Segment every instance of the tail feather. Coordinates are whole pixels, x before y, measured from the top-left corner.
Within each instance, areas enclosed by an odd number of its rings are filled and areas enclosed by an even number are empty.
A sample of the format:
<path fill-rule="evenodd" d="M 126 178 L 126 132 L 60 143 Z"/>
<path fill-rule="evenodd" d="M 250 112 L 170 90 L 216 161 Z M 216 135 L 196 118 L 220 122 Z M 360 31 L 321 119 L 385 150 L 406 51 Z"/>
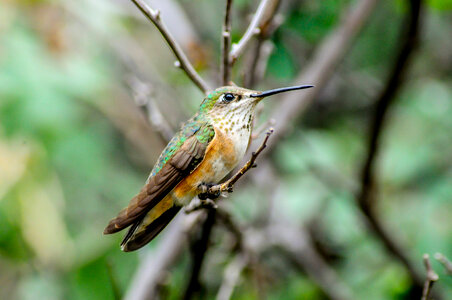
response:
<path fill-rule="evenodd" d="M 125 236 L 121 244 L 121 249 L 126 252 L 134 251 L 142 247 L 148 243 L 160 233 L 175 216 L 179 211 L 181 207 L 179 206 L 172 206 L 168 208 L 162 213 L 157 217 L 152 220 L 149 224 L 144 224 L 148 215 L 153 213 L 154 210 L 158 208 L 158 204 L 143 218 L 132 225 L 128 232 Z"/>

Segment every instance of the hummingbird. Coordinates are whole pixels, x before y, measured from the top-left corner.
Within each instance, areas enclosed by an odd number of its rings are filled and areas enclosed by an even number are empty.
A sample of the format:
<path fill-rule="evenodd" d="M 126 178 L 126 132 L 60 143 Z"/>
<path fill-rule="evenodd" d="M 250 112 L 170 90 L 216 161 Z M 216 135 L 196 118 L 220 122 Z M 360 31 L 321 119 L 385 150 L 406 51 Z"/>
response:
<path fill-rule="evenodd" d="M 262 91 L 257 91 L 234 86 L 226 86 L 218 88 L 208 94 L 202 102 L 197 113 L 183 125 L 179 132 L 173 137 L 161 154 L 151 172 L 144 186 L 137 195 L 132 198 L 128 206 L 119 212 L 117 216 L 111 220 L 105 229 L 103 234 L 112 234 L 130 227 L 121 244 L 121 250 L 127 252 L 136 250 L 144 246 L 157 236 L 175 216 L 183 206 L 188 205 L 193 198 L 199 194 L 199 187 L 204 184 L 217 184 L 232 171 L 243 158 L 250 143 L 253 121 L 256 105 L 263 99 L 269 96 L 285 92 L 313 87 L 312 85 L 301 85 Z"/>

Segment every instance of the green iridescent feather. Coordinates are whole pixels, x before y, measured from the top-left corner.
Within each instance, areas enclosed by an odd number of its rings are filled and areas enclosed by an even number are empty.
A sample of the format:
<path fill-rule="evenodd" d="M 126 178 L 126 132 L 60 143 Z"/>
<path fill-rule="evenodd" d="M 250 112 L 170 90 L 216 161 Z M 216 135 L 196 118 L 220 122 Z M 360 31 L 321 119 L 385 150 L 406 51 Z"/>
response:
<path fill-rule="evenodd" d="M 205 115 L 200 111 L 197 115 L 188 121 L 182 128 L 168 144 L 163 151 L 153 169 L 150 176 L 151 177 L 158 173 L 161 169 L 184 143 L 191 136 L 195 135 L 198 141 L 204 144 L 208 143 L 212 140 L 215 135 L 214 127 L 210 125 Z"/>
<path fill-rule="evenodd" d="M 220 96 L 224 93 L 228 91 L 228 89 L 226 88 L 220 88 L 210 93 L 203 101 L 200 106 L 199 111 L 200 114 L 206 113 L 213 108 L 219 97 Z"/>

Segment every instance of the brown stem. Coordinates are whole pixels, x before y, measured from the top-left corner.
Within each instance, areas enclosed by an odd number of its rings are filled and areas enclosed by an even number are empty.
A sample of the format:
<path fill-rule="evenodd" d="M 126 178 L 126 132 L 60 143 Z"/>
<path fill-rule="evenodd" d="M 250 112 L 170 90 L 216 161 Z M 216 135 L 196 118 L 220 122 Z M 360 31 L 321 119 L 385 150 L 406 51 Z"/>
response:
<path fill-rule="evenodd" d="M 243 167 L 228 180 L 222 184 L 215 185 L 210 187 L 206 187 L 205 185 L 200 186 L 200 191 L 201 191 L 200 195 L 206 195 L 207 198 L 213 197 L 214 198 L 218 197 L 222 192 L 232 192 L 234 184 L 247 172 L 252 168 L 256 166 L 255 161 L 262 151 L 266 148 L 268 139 L 274 131 L 271 127 L 267 132 L 265 137 L 258 149 L 254 152 L 252 152 L 251 157 Z"/>
<path fill-rule="evenodd" d="M 178 60 L 178 66 L 182 69 L 197 87 L 205 94 L 210 90 L 208 86 L 196 71 L 181 48 L 175 40 L 168 30 L 166 26 L 162 21 L 158 10 L 154 10 L 141 0 L 131 0 L 146 17 L 155 25 L 162 35 L 168 44 L 174 54 Z"/>

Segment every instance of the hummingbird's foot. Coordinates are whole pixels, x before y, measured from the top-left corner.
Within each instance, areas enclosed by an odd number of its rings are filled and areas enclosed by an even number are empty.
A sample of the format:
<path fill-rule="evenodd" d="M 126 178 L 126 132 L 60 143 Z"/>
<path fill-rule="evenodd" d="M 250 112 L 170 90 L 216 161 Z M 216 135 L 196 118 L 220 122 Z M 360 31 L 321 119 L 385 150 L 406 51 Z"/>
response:
<path fill-rule="evenodd" d="M 218 185 L 214 184 L 202 183 L 198 188 L 198 190 L 201 192 L 198 194 L 198 198 L 202 201 L 203 200 L 217 199 L 221 194 L 221 189 L 212 189 L 212 187 L 216 187 Z"/>

